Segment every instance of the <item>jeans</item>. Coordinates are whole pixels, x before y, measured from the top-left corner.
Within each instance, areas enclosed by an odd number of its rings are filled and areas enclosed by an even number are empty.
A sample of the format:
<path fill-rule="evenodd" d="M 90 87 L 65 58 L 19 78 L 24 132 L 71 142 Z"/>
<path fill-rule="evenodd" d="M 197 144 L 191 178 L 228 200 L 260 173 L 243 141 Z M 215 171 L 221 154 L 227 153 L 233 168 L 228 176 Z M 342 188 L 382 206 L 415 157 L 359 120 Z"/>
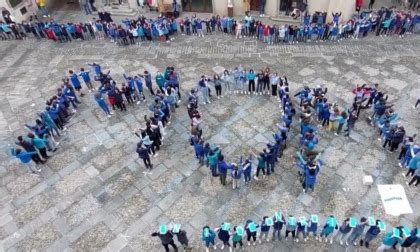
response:
<path fill-rule="evenodd" d="M 281 240 L 281 229 L 273 229 L 273 235 L 272 233 L 273 237 L 273 241 L 277 235 L 278 240 Z"/>
<path fill-rule="evenodd" d="M 226 185 L 226 182 L 227 172 L 222 172 L 218 175 L 220 176 L 220 180 L 222 185 Z"/>
<path fill-rule="evenodd" d="M 82 5 L 82 9 L 85 11 L 86 15 L 92 14 L 91 8 L 89 3 L 84 4 Z"/>
<path fill-rule="evenodd" d="M 215 245 L 215 241 L 213 240 L 211 241 L 205 241 L 205 245 L 207 248 L 211 246 L 209 245 L 213 245 L 214 246 Z"/>
<path fill-rule="evenodd" d="M 251 172 L 246 172 L 244 173 L 245 181 L 246 182 L 252 181 L 251 180 Z"/>
<path fill-rule="evenodd" d="M 263 82 L 264 81 L 258 81 L 257 83 L 257 87 L 256 91 L 258 92 L 262 92 Z"/>
<path fill-rule="evenodd" d="M 208 87 L 202 87 L 201 90 L 203 98 L 203 102 L 208 103 L 210 101 L 209 98 L 209 91 Z"/>
<path fill-rule="evenodd" d="M 347 242 L 350 243 L 356 242 L 354 241 L 359 237 L 360 237 L 361 234 L 357 232 L 352 232 L 348 238 L 347 237 Z"/>
<path fill-rule="evenodd" d="M 260 0 L 260 7 L 259 5 L 260 9 L 259 7 L 260 14 L 264 14 L 265 7 L 266 1 L 267 0 Z"/>

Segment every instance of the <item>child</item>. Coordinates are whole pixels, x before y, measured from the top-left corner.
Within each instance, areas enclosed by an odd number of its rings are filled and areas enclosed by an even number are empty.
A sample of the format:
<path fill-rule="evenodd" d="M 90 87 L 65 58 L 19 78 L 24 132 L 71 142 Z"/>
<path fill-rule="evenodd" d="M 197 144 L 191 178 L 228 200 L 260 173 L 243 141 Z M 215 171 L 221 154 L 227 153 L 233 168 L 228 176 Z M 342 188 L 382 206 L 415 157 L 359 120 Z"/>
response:
<path fill-rule="evenodd" d="M 204 241 L 206 249 L 206 252 L 209 252 L 209 248 L 212 244 L 215 251 L 217 248 L 215 244 L 215 240 L 216 234 L 213 230 L 208 227 L 210 226 L 204 226 L 203 228 L 202 237 L 201 235 L 201 240 Z"/>
<path fill-rule="evenodd" d="M 194 144 L 194 148 L 196 155 L 197 156 L 199 160 L 199 164 L 202 165 L 204 165 L 204 142 L 205 141 L 201 140 L 198 142 L 200 143 Z"/>
<path fill-rule="evenodd" d="M 266 218 L 267 220 L 268 216 L 264 216 L 260 227 L 260 232 L 261 230 L 259 242 L 261 245 L 262 240 L 265 239 L 266 239 L 267 242 L 269 242 L 269 238 L 268 235 L 270 230 L 270 226 L 266 223 Z"/>
<path fill-rule="evenodd" d="M 253 240 L 253 244 L 254 246 L 256 245 L 257 235 L 257 228 L 260 226 L 256 224 L 251 220 L 247 220 L 245 227 L 246 232 L 247 234 L 247 238 L 248 246 L 252 245 L 251 244 L 250 241 Z"/>
<path fill-rule="evenodd" d="M 285 224 L 285 219 L 283 215 L 282 215 L 280 211 L 278 213 L 277 211 L 275 215 L 273 218 L 274 222 L 273 229 L 273 236 L 272 240 L 274 241 L 277 233 L 277 237 L 280 242 L 281 238 L 281 232 L 284 222 Z"/>
<path fill-rule="evenodd" d="M 259 174 L 261 170 L 263 174 L 263 178 L 265 178 L 265 168 L 266 158 L 264 153 L 262 151 L 257 158 L 258 162 L 257 171 L 255 176 L 254 177 L 255 180 L 258 180 Z"/>
<path fill-rule="evenodd" d="M 330 244 L 332 244 L 333 240 L 333 236 L 332 235 L 334 231 L 334 229 L 338 229 L 338 226 L 337 226 L 335 217 L 331 215 L 332 216 L 329 216 L 326 222 L 320 235 L 320 242 L 322 242 L 322 237 L 325 237 L 325 242 L 328 242 L 328 238 L 331 234 Z"/>
<path fill-rule="evenodd" d="M 236 246 L 238 243 L 243 250 L 243 244 L 242 239 L 243 235 L 243 231 L 242 227 L 239 227 L 235 226 L 234 229 L 234 234 L 232 238 L 233 244 L 233 248 L 236 249 Z"/>
<path fill-rule="evenodd" d="M 343 242 L 346 238 L 347 234 L 349 234 L 352 229 L 350 226 L 350 219 L 348 218 L 344 220 L 342 224 L 339 228 L 339 231 L 336 236 L 336 239 L 339 240 L 341 246 L 342 244 L 343 246 Z"/>
<path fill-rule="evenodd" d="M 84 67 L 83 69 L 82 67 L 80 70 L 79 76 L 81 76 L 87 86 L 89 90 L 89 92 L 95 91 L 94 90 L 94 88 L 91 82 L 90 76 L 89 75 L 89 71 L 85 71 Z"/>
<path fill-rule="evenodd" d="M 232 163 L 232 170 L 231 174 L 232 178 L 232 188 L 234 189 L 239 188 L 242 173 L 242 169 L 239 169 L 239 168 L 236 163 Z"/>
<path fill-rule="evenodd" d="M 344 111 L 342 111 L 340 115 L 337 118 L 338 126 L 337 130 L 335 134 L 337 137 L 340 134 L 343 127 L 346 121 L 347 117 L 347 113 Z"/>
<path fill-rule="evenodd" d="M 244 173 L 245 183 L 247 183 L 251 181 L 252 167 L 252 162 L 251 164 L 250 160 L 246 159 L 242 166 L 243 171 Z"/>
<path fill-rule="evenodd" d="M 229 240 L 230 240 L 230 232 L 229 234 L 230 228 L 230 224 L 228 223 L 222 223 L 221 227 L 219 228 L 218 229 L 218 237 L 223 243 L 221 250 L 223 250 L 226 244 L 229 248 L 229 251 L 232 251 Z"/>
<path fill-rule="evenodd" d="M 349 243 L 353 243 L 354 246 L 357 246 L 356 239 L 358 239 L 364 232 L 365 227 L 367 224 L 367 219 L 364 217 L 363 216 L 360 220 L 360 221 L 352 231 L 352 232 L 345 242 L 346 246 L 350 245 L 349 244 Z"/>
<path fill-rule="evenodd" d="M 294 239 L 296 235 L 296 219 L 293 215 L 289 215 L 286 226 L 285 240 L 288 240 L 288 236 L 290 232 L 292 235 L 292 239 Z"/>
<path fill-rule="evenodd" d="M 311 232 L 315 238 L 315 240 L 318 240 L 317 232 L 318 222 L 318 217 L 315 215 L 311 215 L 310 221 L 307 227 L 307 235 L 308 237 Z"/>
<path fill-rule="evenodd" d="M 299 234 L 302 233 L 303 239 L 305 243 L 307 239 L 307 235 L 306 228 L 307 224 L 308 224 L 305 217 L 303 216 L 304 217 L 300 217 L 298 222 L 297 229 L 296 238 L 296 242 L 299 242 Z"/>

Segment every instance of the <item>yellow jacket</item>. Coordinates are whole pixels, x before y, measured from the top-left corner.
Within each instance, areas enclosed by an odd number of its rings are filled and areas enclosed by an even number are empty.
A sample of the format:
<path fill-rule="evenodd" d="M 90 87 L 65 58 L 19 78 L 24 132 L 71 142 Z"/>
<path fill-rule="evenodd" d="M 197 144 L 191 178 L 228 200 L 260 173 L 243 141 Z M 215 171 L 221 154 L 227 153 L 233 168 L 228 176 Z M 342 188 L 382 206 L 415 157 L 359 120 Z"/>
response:
<path fill-rule="evenodd" d="M 37 5 L 40 7 L 44 7 L 45 5 L 45 0 L 36 0 Z"/>

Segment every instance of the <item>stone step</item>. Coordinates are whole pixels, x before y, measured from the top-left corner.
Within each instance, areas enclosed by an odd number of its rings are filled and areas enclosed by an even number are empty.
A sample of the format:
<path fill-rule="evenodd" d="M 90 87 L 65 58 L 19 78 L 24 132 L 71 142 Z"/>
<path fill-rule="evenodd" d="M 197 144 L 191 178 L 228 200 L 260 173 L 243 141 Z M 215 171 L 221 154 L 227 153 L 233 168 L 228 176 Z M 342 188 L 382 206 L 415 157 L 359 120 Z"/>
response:
<path fill-rule="evenodd" d="M 113 5 L 111 6 L 104 6 L 103 9 L 108 12 L 115 16 L 133 16 L 137 15 L 137 10 L 132 9 L 130 8 L 126 5 Z"/>
<path fill-rule="evenodd" d="M 283 15 L 279 15 L 279 16 L 270 17 L 270 20 L 283 23 L 290 24 L 298 24 L 302 23 L 301 19 L 300 18 L 296 19 L 291 18 L 293 17 Z"/>

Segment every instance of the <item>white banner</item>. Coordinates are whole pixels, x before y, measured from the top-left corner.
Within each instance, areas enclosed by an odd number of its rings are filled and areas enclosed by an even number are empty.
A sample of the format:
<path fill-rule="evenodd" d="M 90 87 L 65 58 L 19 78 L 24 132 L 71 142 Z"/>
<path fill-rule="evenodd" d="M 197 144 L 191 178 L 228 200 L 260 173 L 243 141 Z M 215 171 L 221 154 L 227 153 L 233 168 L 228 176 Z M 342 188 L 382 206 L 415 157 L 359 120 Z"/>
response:
<path fill-rule="evenodd" d="M 402 214 L 410 214 L 413 212 L 409 202 L 406 196 L 405 190 L 402 185 L 398 184 L 392 184 L 390 185 L 378 185 L 378 190 L 381 197 L 382 202 L 385 209 L 386 213 L 394 216 L 398 216 Z"/>

